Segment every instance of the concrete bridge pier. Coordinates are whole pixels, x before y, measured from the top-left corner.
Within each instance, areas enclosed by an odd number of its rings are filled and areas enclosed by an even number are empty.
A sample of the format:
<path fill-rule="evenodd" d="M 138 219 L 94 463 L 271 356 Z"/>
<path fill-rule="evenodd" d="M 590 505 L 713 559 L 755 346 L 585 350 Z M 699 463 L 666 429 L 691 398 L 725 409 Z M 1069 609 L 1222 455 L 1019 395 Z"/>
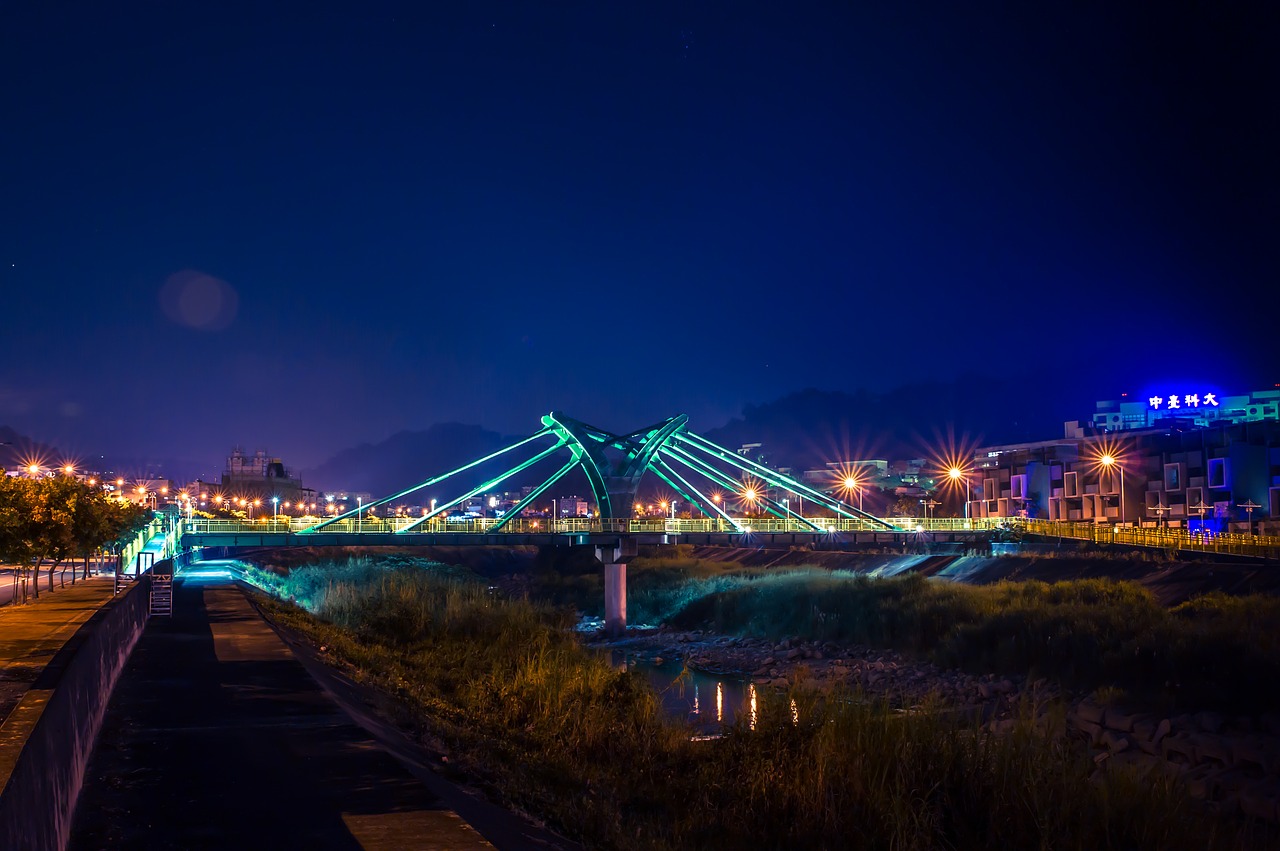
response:
<path fill-rule="evenodd" d="M 605 627 L 606 635 L 612 638 L 621 637 L 626 631 L 626 564 L 636 553 L 636 545 L 633 539 L 629 538 L 620 539 L 616 546 L 596 546 L 596 556 L 604 565 Z"/>

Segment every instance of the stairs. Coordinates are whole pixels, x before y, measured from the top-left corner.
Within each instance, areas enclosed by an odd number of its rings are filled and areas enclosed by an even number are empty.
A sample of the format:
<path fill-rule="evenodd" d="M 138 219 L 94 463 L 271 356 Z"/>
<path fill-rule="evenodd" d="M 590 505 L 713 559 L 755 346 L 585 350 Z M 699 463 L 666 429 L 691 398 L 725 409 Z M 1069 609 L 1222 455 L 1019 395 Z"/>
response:
<path fill-rule="evenodd" d="M 151 578 L 150 599 L 150 616 L 172 616 L 172 574 L 153 574 Z"/>

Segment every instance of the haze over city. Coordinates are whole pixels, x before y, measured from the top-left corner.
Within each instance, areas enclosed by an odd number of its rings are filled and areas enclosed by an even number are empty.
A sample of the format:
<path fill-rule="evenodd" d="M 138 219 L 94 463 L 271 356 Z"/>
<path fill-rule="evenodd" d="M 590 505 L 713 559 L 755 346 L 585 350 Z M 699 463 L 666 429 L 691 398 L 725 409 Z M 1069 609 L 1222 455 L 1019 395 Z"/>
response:
<path fill-rule="evenodd" d="M 120 6 L 67 9 L 40 3 L 8 7 L 1 33 L 4 199 L 0 204 L 0 277 L 6 321 L 0 344 L 0 424 L 74 454 L 180 459 L 194 470 L 219 466 L 232 443 L 269 447 L 305 468 L 345 447 L 453 420 L 524 434 L 552 407 L 619 430 L 684 412 L 704 431 L 794 390 L 883 391 L 919 380 L 1020 376 L 1045 388 L 1043 406 L 1111 397 L 1167 378 L 1270 387 L 1275 369 L 1277 128 L 1274 13 L 1259 6 L 904 8 L 819 4 L 786 9 L 760 4 L 462 4 Z"/>

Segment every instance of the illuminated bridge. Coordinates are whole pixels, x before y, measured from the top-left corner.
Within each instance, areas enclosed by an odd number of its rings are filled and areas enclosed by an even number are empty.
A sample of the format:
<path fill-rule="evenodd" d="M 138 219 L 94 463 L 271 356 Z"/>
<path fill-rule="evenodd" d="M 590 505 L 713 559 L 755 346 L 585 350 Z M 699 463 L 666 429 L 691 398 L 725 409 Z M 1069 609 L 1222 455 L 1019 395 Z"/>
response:
<path fill-rule="evenodd" d="M 256 520 L 185 520 L 177 525 L 175 547 L 180 551 L 203 547 L 245 548 L 315 546 L 438 546 L 479 545 L 592 546 L 605 567 L 606 629 L 616 633 L 625 627 L 625 566 L 641 544 L 685 544 L 768 548 L 802 546 L 830 549 L 864 546 L 899 546 L 912 542 L 972 544 L 990 540 L 993 528 L 1017 523 L 1026 534 L 1126 545 L 1247 554 L 1274 557 L 1280 545 L 1254 541 L 1238 544 L 1223 537 L 1193 539 L 1156 530 L 1054 524 L 1005 518 L 920 520 L 915 518 L 883 519 L 742 456 L 688 430 L 683 414 L 628 434 L 615 434 L 554 412 L 542 418 L 542 428 L 526 438 L 458 468 L 329 519 L 275 517 Z M 542 494 L 574 470 L 585 476 L 600 511 L 594 518 L 551 519 L 522 516 Z M 449 517 L 449 511 L 517 476 L 527 477 L 557 454 L 564 461 L 499 519 Z M 369 509 L 401 501 L 429 487 L 450 486 L 500 464 L 499 459 L 518 459 L 505 470 L 474 485 L 458 487 L 451 498 L 437 500 L 419 517 L 370 518 Z M 638 487 L 646 474 L 657 478 L 703 515 L 693 519 L 634 518 Z M 826 515 L 805 515 L 801 509 L 807 501 Z M 742 517 L 743 508 L 758 516 Z"/>
<path fill-rule="evenodd" d="M 839 499 L 735 453 L 689 430 L 683 414 L 626 434 L 615 434 L 555 412 L 542 417 L 542 428 L 523 439 L 451 471 L 323 521 L 286 519 L 254 522 L 189 520 L 181 525 L 181 547 L 379 546 L 485 544 L 494 545 L 590 545 L 605 565 L 606 627 L 616 631 L 625 623 L 625 564 L 640 543 L 696 543 L 748 546 L 809 545 L 817 539 L 852 536 L 855 542 L 893 543 L 919 531 L 914 525 L 907 527 L 874 516 Z M 520 475 L 524 477 L 556 455 L 564 461 L 501 518 L 456 522 L 448 512 Z M 550 487 L 575 470 L 587 478 L 599 515 L 591 519 L 549 520 L 522 516 Z M 432 508 L 419 517 L 372 520 L 369 509 L 401 501 L 430 487 L 449 486 L 485 465 L 498 466 L 498 459 L 515 459 L 511 466 L 473 486 L 459 487 L 449 499 L 432 501 Z M 657 478 L 703 515 L 703 519 L 655 521 L 633 517 L 639 487 L 646 474 Z M 810 518 L 798 510 L 806 502 L 831 516 Z M 762 515 L 758 520 L 734 515 L 732 503 Z M 973 529 L 954 533 L 973 538 Z"/>
<path fill-rule="evenodd" d="M 265 546 L 505 544 L 574 544 L 607 547 L 639 543 L 802 544 L 833 535 L 871 536 L 861 540 L 890 542 L 921 531 L 917 520 L 905 525 L 880 518 L 720 446 L 688 430 L 683 414 L 628 434 L 617 435 L 554 412 L 542 418 L 542 428 L 530 436 L 451 471 L 328 519 L 276 517 L 269 521 L 189 520 L 182 525 L 184 546 Z M 450 515 L 450 511 L 557 456 L 564 461 L 501 518 L 466 518 Z M 546 491 L 574 470 L 586 477 L 599 511 L 594 518 L 551 519 L 522 516 Z M 499 459 L 517 459 L 507 469 L 472 486 L 457 488 L 449 499 L 431 499 L 432 508 L 417 517 L 371 517 L 378 506 L 402 502 L 429 487 L 447 487 Z M 632 516 L 641 480 L 651 473 L 704 516 L 696 519 L 645 519 Z M 805 516 L 800 509 L 805 503 L 828 512 L 824 517 Z M 759 516 L 749 518 L 734 514 L 734 504 Z M 966 526 L 948 531 L 972 531 Z"/>

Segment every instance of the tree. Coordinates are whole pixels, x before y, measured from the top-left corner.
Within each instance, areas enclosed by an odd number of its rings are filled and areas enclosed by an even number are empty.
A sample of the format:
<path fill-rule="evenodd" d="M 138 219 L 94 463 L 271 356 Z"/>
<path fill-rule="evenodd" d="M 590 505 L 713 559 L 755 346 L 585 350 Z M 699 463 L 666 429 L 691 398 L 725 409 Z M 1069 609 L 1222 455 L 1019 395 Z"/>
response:
<path fill-rule="evenodd" d="M 0 561 L 13 564 L 21 571 L 29 571 L 34 559 L 33 539 L 35 535 L 34 522 L 31 511 L 33 482 L 29 480 L 0 475 Z M 15 570 L 16 583 L 19 570 Z"/>
<path fill-rule="evenodd" d="M 50 591 L 58 567 L 69 558 L 88 556 L 102 547 L 129 537 L 145 526 L 152 513 L 145 508 L 110 498 L 102 492 L 71 477 L 54 477 L 34 481 L 0 476 L 0 560 L 17 564 L 33 571 L 37 581 L 40 565 L 47 560 L 51 562 L 48 573 Z M 39 597 L 39 581 L 33 584 L 34 597 Z"/>
<path fill-rule="evenodd" d="M 153 512 L 146 508 L 126 501 L 111 499 L 104 496 L 102 500 L 103 526 L 98 546 L 108 546 L 116 547 L 145 527 L 151 520 Z"/>
<path fill-rule="evenodd" d="M 35 595 L 37 599 L 39 594 L 38 571 L 45 560 L 51 561 L 48 573 L 49 591 L 53 590 L 54 573 L 60 564 L 75 553 L 75 515 L 78 503 L 89 496 L 89 488 L 71 477 L 52 477 L 35 481 L 31 493 L 32 500 L 30 508 L 33 521 L 31 542 L 34 553 L 34 568 L 36 576 Z"/>
<path fill-rule="evenodd" d="M 902 517 L 917 517 L 922 515 L 922 507 L 918 498 L 910 497 L 899 497 L 890 507 L 891 516 Z"/>

